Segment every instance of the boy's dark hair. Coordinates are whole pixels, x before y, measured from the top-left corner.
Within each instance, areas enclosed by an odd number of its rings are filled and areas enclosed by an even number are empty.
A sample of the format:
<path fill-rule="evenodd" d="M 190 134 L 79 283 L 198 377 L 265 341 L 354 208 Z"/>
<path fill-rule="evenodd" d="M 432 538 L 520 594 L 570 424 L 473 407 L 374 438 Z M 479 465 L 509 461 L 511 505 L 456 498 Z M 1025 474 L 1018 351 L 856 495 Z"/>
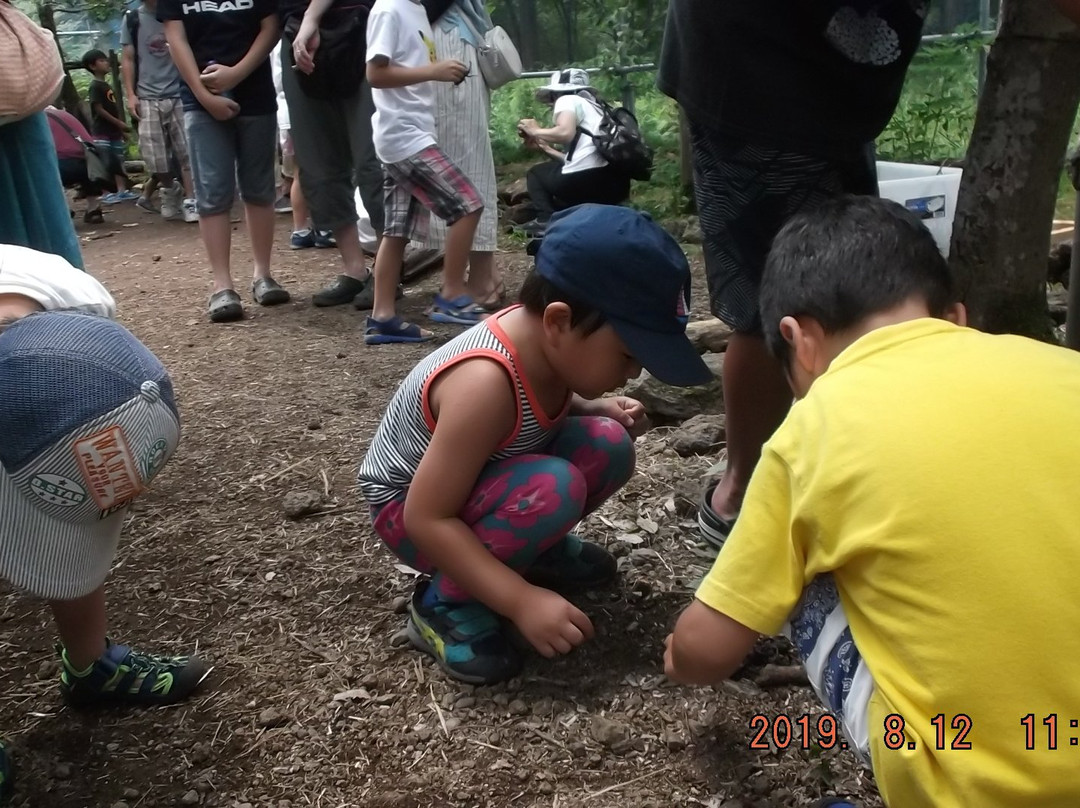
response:
<path fill-rule="evenodd" d="M 108 59 L 107 54 L 98 49 L 91 49 L 84 54 L 81 61 L 82 67 L 87 70 L 91 70 L 92 65 L 100 59 Z"/>
<path fill-rule="evenodd" d="M 761 285 L 760 307 L 765 339 L 770 352 L 787 366 L 790 349 L 778 329 L 782 317 L 806 315 L 819 322 L 827 334 L 840 332 L 875 314 L 892 308 L 913 297 L 925 300 L 931 316 L 940 317 L 955 300 L 954 282 L 947 263 L 931 235 L 916 215 L 897 203 L 869 196 L 840 196 L 792 218 L 776 236 L 766 262 Z"/>
<path fill-rule="evenodd" d="M 556 303 L 564 303 L 569 306 L 571 313 L 571 328 L 580 328 L 585 336 L 594 333 L 604 325 L 606 320 L 604 314 L 590 304 L 572 298 L 533 268 L 526 278 L 519 294 L 519 301 L 529 313 L 541 316 L 549 304 Z"/>

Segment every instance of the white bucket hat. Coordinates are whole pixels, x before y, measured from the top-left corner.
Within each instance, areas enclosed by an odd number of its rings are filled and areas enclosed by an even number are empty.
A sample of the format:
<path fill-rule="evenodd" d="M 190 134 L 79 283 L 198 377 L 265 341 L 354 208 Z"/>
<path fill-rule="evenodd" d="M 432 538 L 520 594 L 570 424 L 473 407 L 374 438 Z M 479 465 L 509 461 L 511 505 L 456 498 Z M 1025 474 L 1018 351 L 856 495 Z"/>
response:
<path fill-rule="evenodd" d="M 544 103 L 549 103 L 556 95 L 594 89 L 590 84 L 587 71 L 579 68 L 570 68 L 552 73 L 548 85 L 538 88 L 536 92 L 536 99 Z"/>

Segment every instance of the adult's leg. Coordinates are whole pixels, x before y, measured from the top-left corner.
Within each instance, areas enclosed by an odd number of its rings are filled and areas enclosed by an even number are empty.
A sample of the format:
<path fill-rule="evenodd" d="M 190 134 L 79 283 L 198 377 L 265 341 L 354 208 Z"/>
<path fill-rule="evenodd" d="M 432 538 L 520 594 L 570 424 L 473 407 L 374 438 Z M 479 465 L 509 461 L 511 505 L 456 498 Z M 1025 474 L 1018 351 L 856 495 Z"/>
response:
<path fill-rule="evenodd" d="M 537 212 L 536 217 L 538 221 L 545 222 L 549 220 L 557 208 L 556 190 L 561 176 L 562 163 L 554 160 L 547 160 L 531 167 L 526 174 L 526 185 L 530 200 Z"/>
<path fill-rule="evenodd" d="M 241 116 L 236 119 L 237 155 L 237 174 L 239 181 L 241 197 L 244 203 L 248 229 L 253 251 L 253 279 L 270 278 L 270 265 L 273 243 L 275 219 L 273 207 L 276 194 L 274 174 L 274 165 L 276 149 L 276 119 L 274 114 L 254 116 Z"/>
<path fill-rule="evenodd" d="M 735 330 L 726 355 L 723 383 L 727 421 L 727 469 L 712 493 L 709 505 L 716 515 L 727 521 L 736 516 L 765 441 L 771 436 L 791 405 L 792 395 L 782 369 L 766 350 L 758 308 L 758 296 L 761 274 L 773 237 L 790 217 L 844 191 L 844 176 L 832 162 L 816 157 L 757 145 L 716 133 L 691 121 L 695 190 L 705 242 L 704 249 L 712 312 Z"/>
<path fill-rule="evenodd" d="M 558 177 L 553 179 L 552 189 L 555 200 L 555 209 L 560 210 L 580 204 L 593 203 L 615 205 L 625 201 L 629 193 L 629 179 L 616 169 L 607 166 L 568 173 L 561 173 Z"/>
<path fill-rule="evenodd" d="M 83 260 L 59 174 L 55 149 L 45 113 L 38 113 L 21 120 L 0 127 L 0 243 L 15 244 L 59 255 L 76 267 L 84 268 Z"/>
<path fill-rule="evenodd" d="M 356 97 L 348 100 L 347 119 L 355 182 L 375 233 L 381 235 L 385 225 L 382 166 L 375 151 L 371 122 L 375 109 L 370 86 L 364 81 Z"/>
<path fill-rule="evenodd" d="M 179 164 L 181 182 L 185 199 L 194 199 L 194 188 L 192 180 L 189 148 L 183 120 L 183 109 L 181 100 L 177 97 L 163 102 L 163 124 L 175 162 Z"/>
<path fill-rule="evenodd" d="M 199 215 L 199 227 L 213 275 L 213 292 L 217 292 L 233 288 L 230 267 L 231 230 L 229 215 L 236 191 L 236 139 L 234 131 L 237 121 L 220 122 L 201 110 L 185 112 L 185 127 L 190 155 Z"/>
<path fill-rule="evenodd" d="M 350 139 L 352 122 L 350 114 L 359 107 L 345 100 L 313 99 L 304 93 L 292 68 L 291 47 L 282 47 L 282 66 L 282 84 L 290 110 L 290 129 L 301 182 L 315 229 L 333 231 L 343 262 L 343 274 L 355 281 L 364 282 L 368 274 L 356 227 L 357 215 L 354 203 L 354 157 Z M 353 284 L 351 296 L 343 296 L 339 303 L 348 303 L 360 289 Z"/>

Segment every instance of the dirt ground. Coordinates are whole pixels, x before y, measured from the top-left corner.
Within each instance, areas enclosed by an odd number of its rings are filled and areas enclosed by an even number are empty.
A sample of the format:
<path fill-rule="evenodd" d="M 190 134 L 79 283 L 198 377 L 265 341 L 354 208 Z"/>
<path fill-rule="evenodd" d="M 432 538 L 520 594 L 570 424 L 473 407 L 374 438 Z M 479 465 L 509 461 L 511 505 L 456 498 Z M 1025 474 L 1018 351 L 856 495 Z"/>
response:
<path fill-rule="evenodd" d="M 233 325 L 210 325 L 203 314 L 210 281 L 196 226 L 165 222 L 129 206 L 113 208 L 104 227 L 78 224 L 88 267 L 116 295 L 121 321 L 150 346 L 172 372 L 184 425 L 182 446 L 129 519 L 108 586 L 112 637 L 148 650 L 197 651 L 216 666 L 194 699 L 170 709 L 72 713 L 59 700 L 52 622 L 42 605 L 0 586 L 0 735 L 9 741 L 20 769 L 15 805 L 51 808 L 197 805 L 236 808 L 483 806 L 759 808 L 808 805 L 825 794 L 853 794 L 867 807 L 881 806 L 871 780 L 846 751 L 801 748 L 798 734 L 787 749 L 750 750 L 752 716 L 820 716 L 808 687 L 768 685 L 760 676 L 764 664 L 792 662 L 785 643 L 763 640 L 741 678 L 716 689 L 685 689 L 667 684 L 659 669 L 662 639 L 711 561 L 694 539 L 691 500 L 717 456 L 682 459 L 666 447 L 668 430 L 655 430 L 639 441 L 639 472 L 626 488 L 587 521 L 583 532 L 620 554 L 622 575 L 614 589 L 578 599 L 596 623 L 597 639 L 563 660 L 530 659 L 522 677 L 501 686 L 473 688 L 449 681 L 429 659 L 393 643 L 412 584 L 373 535 L 354 482 L 354 470 L 397 383 L 430 346 L 365 347 L 361 315 L 350 308 L 315 310 L 309 295 L 337 271 L 335 251 L 288 251 L 288 217 L 279 217 L 275 275 L 294 295 L 294 303 L 267 311 L 250 306 L 247 320 Z M 316 491 L 326 499 L 323 513 L 292 522 L 284 518 L 282 499 L 292 491 Z M 434 277 L 408 291 L 402 311 L 421 323 Z M 510 249 L 499 258 L 515 291 L 530 259 Z M 237 224 L 233 252 L 241 287 L 247 251 L 243 225 Z M 435 325 L 441 341 L 455 332 Z"/>

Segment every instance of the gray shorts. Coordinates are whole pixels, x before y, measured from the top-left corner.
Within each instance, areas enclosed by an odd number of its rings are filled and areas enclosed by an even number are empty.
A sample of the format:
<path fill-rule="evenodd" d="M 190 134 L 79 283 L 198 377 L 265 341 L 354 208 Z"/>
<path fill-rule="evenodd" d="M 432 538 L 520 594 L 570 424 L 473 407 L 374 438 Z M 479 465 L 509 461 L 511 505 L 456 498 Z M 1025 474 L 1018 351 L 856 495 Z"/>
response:
<path fill-rule="evenodd" d="M 236 117 L 228 121 L 219 121 L 204 110 L 187 110 L 184 119 L 199 215 L 213 215 L 227 212 L 232 207 L 238 182 L 241 198 L 246 203 L 257 205 L 272 205 L 276 199 L 275 168 L 277 129 L 276 114 Z"/>

